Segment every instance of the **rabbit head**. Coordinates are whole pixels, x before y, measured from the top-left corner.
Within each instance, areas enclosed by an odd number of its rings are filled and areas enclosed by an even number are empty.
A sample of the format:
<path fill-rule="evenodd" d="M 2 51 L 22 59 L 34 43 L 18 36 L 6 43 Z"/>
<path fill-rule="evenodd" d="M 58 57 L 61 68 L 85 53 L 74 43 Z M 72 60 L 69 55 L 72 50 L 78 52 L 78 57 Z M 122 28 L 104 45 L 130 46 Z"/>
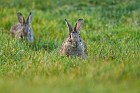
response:
<path fill-rule="evenodd" d="M 80 33 L 80 29 L 82 26 L 84 20 L 83 19 L 79 19 L 74 28 L 74 30 L 71 25 L 67 19 L 64 20 L 66 21 L 69 31 L 69 40 L 72 42 L 79 42 L 81 40 Z"/>
<path fill-rule="evenodd" d="M 22 14 L 23 13 L 18 12 L 17 14 L 19 23 L 20 23 L 21 28 L 20 29 L 21 34 L 21 38 L 24 38 L 28 40 L 26 41 L 33 42 L 34 41 L 34 37 L 32 27 L 31 29 L 31 24 L 33 16 L 33 14 L 31 11 L 30 13 L 27 19 L 28 20 L 25 20 Z"/>

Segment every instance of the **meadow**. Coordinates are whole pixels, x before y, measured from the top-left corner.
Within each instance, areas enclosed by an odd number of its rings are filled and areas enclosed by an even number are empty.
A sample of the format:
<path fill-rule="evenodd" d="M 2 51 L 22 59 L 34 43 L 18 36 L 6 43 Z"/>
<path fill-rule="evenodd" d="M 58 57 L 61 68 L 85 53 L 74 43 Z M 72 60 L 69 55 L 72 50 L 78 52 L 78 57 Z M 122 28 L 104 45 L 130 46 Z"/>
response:
<path fill-rule="evenodd" d="M 139 90 L 140 82 L 140 0 L 42 0 L 0 0 L 0 93 L 67 93 L 140 93 L 140 88 Z M 83 27 L 81 31 L 81 37 L 86 41 L 88 49 L 88 57 L 85 61 L 79 58 L 76 59 L 64 57 L 59 56 L 59 51 L 63 41 L 67 38 L 68 34 L 68 29 L 64 19 L 66 18 L 72 23 L 73 27 L 79 18 L 84 18 L 84 23 Z M 28 43 L 25 41 L 15 39 L 10 36 L 10 27 L 18 22 L 17 15 L 18 11 L 22 12 L 26 19 L 32 9 L 34 14 L 32 25 L 34 31 L 35 37 L 35 43 Z"/>

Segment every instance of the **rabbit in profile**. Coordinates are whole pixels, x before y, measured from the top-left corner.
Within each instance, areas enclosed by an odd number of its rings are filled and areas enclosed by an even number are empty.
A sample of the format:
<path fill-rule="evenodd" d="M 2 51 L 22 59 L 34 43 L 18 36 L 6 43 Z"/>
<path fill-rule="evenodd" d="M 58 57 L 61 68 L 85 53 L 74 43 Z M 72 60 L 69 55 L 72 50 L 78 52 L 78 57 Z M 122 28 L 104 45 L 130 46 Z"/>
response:
<path fill-rule="evenodd" d="M 31 25 L 32 20 L 33 16 L 33 14 L 31 11 L 30 13 L 27 19 L 28 20 L 25 20 L 22 14 L 23 13 L 18 12 L 17 15 L 19 23 L 18 23 L 15 25 L 11 27 L 10 32 L 15 38 L 18 38 L 25 39 L 29 42 L 33 42 L 34 40 L 34 36 L 33 31 Z"/>
<path fill-rule="evenodd" d="M 68 37 L 63 43 L 60 51 L 60 55 L 65 55 L 69 57 L 73 57 L 71 56 L 75 57 L 79 57 L 77 56 L 84 58 L 85 59 L 87 57 L 88 53 L 87 52 L 87 48 L 86 44 L 82 39 L 80 36 L 80 29 L 82 26 L 84 19 L 79 19 L 74 28 L 74 30 L 71 25 L 67 19 L 65 19 L 66 22 L 68 26 L 69 32 L 69 36 Z"/>

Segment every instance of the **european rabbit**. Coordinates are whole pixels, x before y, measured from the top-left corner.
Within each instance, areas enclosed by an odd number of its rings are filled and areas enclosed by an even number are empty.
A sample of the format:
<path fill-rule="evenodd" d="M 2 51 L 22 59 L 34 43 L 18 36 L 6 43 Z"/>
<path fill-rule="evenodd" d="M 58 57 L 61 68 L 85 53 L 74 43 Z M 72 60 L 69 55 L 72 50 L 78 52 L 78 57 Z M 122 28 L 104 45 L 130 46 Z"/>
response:
<path fill-rule="evenodd" d="M 10 31 L 13 36 L 17 38 L 20 38 L 25 39 L 30 42 L 33 42 L 34 40 L 34 36 L 33 31 L 31 25 L 31 23 L 33 18 L 33 14 L 31 11 L 30 13 L 27 19 L 28 20 L 25 20 L 22 14 L 23 13 L 18 12 L 17 15 L 19 23 L 18 23 L 15 25 L 11 27 Z"/>
<path fill-rule="evenodd" d="M 66 22 L 68 26 L 69 30 L 69 35 L 67 39 L 63 42 L 60 52 L 60 55 L 64 55 L 72 57 L 72 56 L 75 57 L 79 56 L 83 58 L 86 58 L 88 54 L 87 52 L 87 48 L 86 44 L 82 39 L 80 36 L 80 29 L 82 26 L 84 20 L 83 19 L 79 19 L 74 28 L 74 30 L 71 25 L 67 19 L 65 19 Z"/>

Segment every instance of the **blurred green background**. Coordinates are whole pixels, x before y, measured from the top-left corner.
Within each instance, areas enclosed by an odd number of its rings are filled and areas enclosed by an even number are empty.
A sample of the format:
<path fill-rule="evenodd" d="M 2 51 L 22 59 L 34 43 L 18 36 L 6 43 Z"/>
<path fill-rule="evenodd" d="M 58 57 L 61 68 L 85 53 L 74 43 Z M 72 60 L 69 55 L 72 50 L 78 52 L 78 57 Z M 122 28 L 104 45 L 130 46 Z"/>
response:
<path fill-rule="evenodd" d="M 140 19 L 140 0 L 41 0 L 0 0 L 0 93 L 23 93 L 27 92 L 32 93 L 75 93 L 140 93 L 140 88 L 139 90 L 140 82 Z M 87 59 L 85 60 L 68 58 L 59 56 L 59 51 L 62 44 L 68 35 L 68 31 L 66 24 L 64 20 L 66 18 L 72 23 L 73 27 L 79 18 L 84 18 L 84 24 L 81 30 L 81 37 L 86 41 L 89 55 Z M 21 40 L 17 40 L 9 35 L 11 26 L 18 22 L 17 15 L 18 10 L 25 16 L 23 17 L 27 18 L 30 11 L 34 11 L 34 16 L 32 24 L 35 36 L 35 42 L 31 44 Z"/>

